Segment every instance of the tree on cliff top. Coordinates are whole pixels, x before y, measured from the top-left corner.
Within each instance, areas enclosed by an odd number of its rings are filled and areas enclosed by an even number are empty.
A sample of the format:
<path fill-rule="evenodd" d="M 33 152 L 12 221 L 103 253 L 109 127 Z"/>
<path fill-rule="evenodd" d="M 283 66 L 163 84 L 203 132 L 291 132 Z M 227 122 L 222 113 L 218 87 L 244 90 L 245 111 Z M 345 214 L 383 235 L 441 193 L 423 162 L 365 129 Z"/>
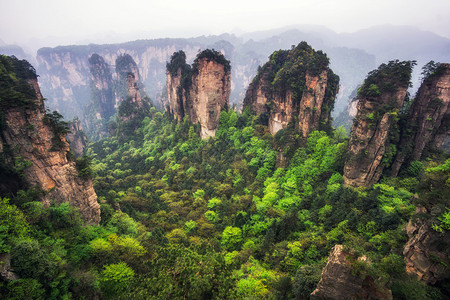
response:
<path fill-rule="evenodd" d="M 225 72 L 229 72 L 231 70 L 231 66 L 230 61 L 225 58 L 223 54 L 213 49 L 205 49 L 197 55 L 196 59 L 194 60 L 193 69 L 197 70 L 198 63 L 201 59 L 205 58 L 211 60 L 213 60 L 218 63 L 223 65 L 224 67 Z"/>

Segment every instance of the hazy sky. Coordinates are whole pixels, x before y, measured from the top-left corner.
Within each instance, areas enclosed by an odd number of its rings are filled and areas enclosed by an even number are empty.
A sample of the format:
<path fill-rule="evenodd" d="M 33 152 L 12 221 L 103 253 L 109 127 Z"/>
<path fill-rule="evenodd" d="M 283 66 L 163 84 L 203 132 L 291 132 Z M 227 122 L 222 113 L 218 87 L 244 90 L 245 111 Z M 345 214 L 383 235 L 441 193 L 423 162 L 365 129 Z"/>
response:
<path fill-rule="evenodd" d="M 269 1 L 227 0 L 222 1 L 206 0 L 72 0 L 0 0 L 0 39 L 7 43 L 17 43 L 23 45 L 49 45 L 94 42 L 115 42 L 139 38 L 172 37 L 186 37 L 206 34 L 219 34 L 225 32 L 256 31 L 296 24 L 313 24 L 324 25 L 337 32 L 351 32 L 379 24 L 410 25 L 432 31 L 443 36 L 450 38 L 450 0 L 273 0 Z"/>

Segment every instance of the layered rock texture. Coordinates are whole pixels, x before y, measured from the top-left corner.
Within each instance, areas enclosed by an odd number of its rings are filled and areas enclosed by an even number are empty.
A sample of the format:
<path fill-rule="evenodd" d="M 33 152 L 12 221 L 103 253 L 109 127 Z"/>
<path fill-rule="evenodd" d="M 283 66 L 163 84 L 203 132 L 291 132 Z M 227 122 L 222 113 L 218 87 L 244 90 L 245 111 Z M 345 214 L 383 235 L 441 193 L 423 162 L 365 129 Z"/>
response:
<path fill-rule="evenodd" d="M 392 166 L 392 175 L 396 176 L 403 165 L 408 166 L 410 162 L 420 159 L 425 149 L 432 150 L 442 147 L 443 143 L 448 136 L 450 131 L 450 64 L 444 63 L 436 66 L 424 80 L 420 87 L 409 111 L 407 118 L 407 123 L 406 128 L 402 131 L 402 135 L 399 147 L 399 151 Z"/>
<path fill-rule="evenodd" d="M 81 215 L 88 223 L 97 224 L 100 220 L 100 208 L 97 202 L 97 196 L 93 188 L 92 180 L 79 177 L 75 162 L 68 161 L 67 156 L 69 145 L 65 139 L 66 127 L 60 120 L 62 116 L 57 113 L 46 113 L 34 69 L 25 61 L 19 61 L 13 58 L 2 56 L 1 61 L 2 84 L 0 104 L 2 108 L 1 141 L 0 146 L 2 174 L 8 168 L 12 174 L 18 174 L 24 185 L 37 188 L 43 191 L 42 202 L 47 205 L 54 201 L 58 203 L 66 202 L 79 208 Z M 3 177 L 0 181 L 8 180 Z"/>
<path fill-rule="evenodd" d="M 111 72 L 110 67 L 100 55 L 94 53 L 88 60 L 90 67 L 90 102 L 84 115 L 84 125 L 88 134 L 94 139 L 103 137 L 107 135 L 106 125 L 109 119 L 115 112 L 115 83 Z"/>
<path fill-rule="evenodd" d="M 390 290 L 380 286 L 370 275 L 363 276 L 352 266 L 352 262 L 357 261 L 361 263 L 368 263 L 366 256 L 357 257 L 345 251 L 342 245 L 336 245 L 332 250 L 328 258 L 327 264 L 322 271 L 321 278 L 316 288 L 311 295 L 309 299 L 334 299 L 338 300 L 343 299 L 392 299 L 392 294 Z"/>
<path fill-rule="evenodd" d="M 403 62 L 392 61 L 387 64 L 382 64 L 377 70 L 371 71 L 358 92 L 357 114 L 354 120 L 351 131 L 348 149 L 349 156 L 344 166 L 344 180 L 345 184 L 356 187 L 361 186 L 369 186 L 377 182 L 381 176 L 384 169 L 390 165 L 396 152 L 396 143 L 398 143 L 399 129 L 397 124 L 398 120 L 398 114 L 403 105 L 410 82 L 412 68 L 415 63 L 408 61 Z"/>
<path fill-rule="evenodd" d="M 409 238 L 403 249 L 403 253 L 406 263 L 406 271 L 417 276 L 423 282 L 434 285 L 445 280 L 450 280 L 450 269 L 447 267 L 450 263 L 449 253 L 450 251 L 450 233 L 446 230 L 441 233 L 436 231 L 431 228 L 430 223 L 427 219 L 414 219 L 409 222 L 405 228 L 407 234 Z M 431 213 L 425 208 L 421 208 L 419 213 L 426 214 Z"/>
<path fill-rule="evenodd" d="M 339 78 L 329 67 L 329 61 L 326 55 L 311 48 L 305 41 L 296 46 L 289 51 L 280 50 L 275 52 L 270 56 L 270 60 L 261 68 L 248 89 L 244 101 L 244 109 L 248 107 L 266 121 L 271 133 L 276 134 L 279 130 L 284 129 L 291 123 L 306 138 L 311 131 L 320 129 L 328 130 L 332 127 L 330 115 L 339 86 Z"/>
<path fill-rule="evenodd" d="M 199 124 L 201 129 L 200 134 L 202 138 L 214 137 L 217 129 L 221 110 L 228 108 L 231 89 L 230 71 L 231 70 L 229 61 L 220 53 L 216 51 L 207 49 L 199 53 L 191 69 L 186 63 L 184 53 L 180 52 L 176 52 L 172 57 L 170 63 L 167 64 L 167 87 L 169 110 L 176 120 L 181 121 L 185 116 L 189 116 L 190 120 L 195 124 Z"/>
<path fill-rule="evenodd" d="M 73 152 L 76 157 L 80 157 L 84 155 L 84 150 L 88 144 L 88 140 L 83 130 L 81 125 L 81 121 L 77 118 L 72 121 L 68 123 L 69 131 L 66 137 Z"/>

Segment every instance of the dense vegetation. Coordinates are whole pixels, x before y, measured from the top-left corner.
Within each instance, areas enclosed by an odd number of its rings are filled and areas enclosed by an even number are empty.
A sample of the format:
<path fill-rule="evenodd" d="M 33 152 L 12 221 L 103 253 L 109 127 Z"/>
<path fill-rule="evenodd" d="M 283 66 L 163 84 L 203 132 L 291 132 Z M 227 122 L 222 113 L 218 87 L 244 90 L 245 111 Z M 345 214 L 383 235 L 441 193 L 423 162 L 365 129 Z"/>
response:
<path fill-rule="evenodd" d="M 113 136 L 91 144 L 88 153 L 92 161 L 84 157 L 78 164 L 84 176 L 93 175 L 101 209 L 101 224 L 97 226 L 84 226 L 77 210 L 65 203 L 44 207 L 39 201 L 39 192 L 30 189 L 3 196 L 0 202 L 0 252 L 10 254 L 12 267 L 20 279 L 8 282 L 0 282 L 0 294 L 9 299 L 128 299 L 306 299 L 316 285 L 330 249 L 337 244 L 342 244 L 356 252 L 366 254 L 372 263 L 362 266 L 361 276 L 369 274 L 391 289 L 396 299 L 438 299 L 444 297 L 439 289 L 426 286 L 405 273 L 402 251 L 406 236 L 402 228 L 414 213 L 415 205 L 439 208 L 431 218 L 437 232 L 450 230 L 450 215 L 446 209 L 449 191 L 450 161 L 445 155 L 437 155 L 413 164 L 405 174 L 398 178 L 385 177 L 381 182 L 368 189 L 345 187 L 342 183 L 342 172 L 347 146 L 347 137 L 342 129 L 313 132 L 304 140 L 291 128 L 280 130 L 275 137 L 246 109 L 241 115 L 233 111 L 222 111 L 215 139 L 200 140 L 198 133 L 199 127 L 186 120 L 177 125 L 167 114 L 148 107 L 140 116 L 125 100 L 119 109 L 118 128 Z M 132 115 L 136 117 L 130 127 L 126 125 Z"/>
<path fill-rule="evenodd" d="M 33 102 L 29 99 L 36 99 L 36 94 L 34 90 L 26 81 L 30 79 L 36 79 L 37 77 L 34 67 L 25 60 L 20 60 L 13 56 L 9 57 L 4 55 L 0 55 L 0 107 L 25 106 L 32 106 Z"/>
<path fill-rule="evenodd" d="M 198 64 L 200 60 L 205 59 L 214 61 L 224 66 L 224 70 L 226 73 L 231 71 L 231 66 L 230 61 L 225 58 L 223 54 L 213 49 L 206 49 L 202 51 L 195 58 L 192 69 L 193 68 L 194 72 L 198 72 Z"/>
<path fill-rule="evenodd" d="M 305 89 L 306 77 L 307 72 L 311 76 L 319 76 L 321 72 L 328 71 L 328 78 L 331 82 L 331 85 L 337 85 L 339 81 L 339 77 L 332 72 L 328 67 L 329 63 L 328 57 L 321 51 L 316 51 L 309 45 L 305 42 L 301 42 L 290 50 L 278 50 L 271 54 L 268 62 L 263 65 L 258 71 L 257 75 L 253 81 L 255 83 L 262 79 L 267 83 L 266 92 L 281 95 L 285 94 L 288 90 L 292 92 L 294 101 L 299 102 Z M 331 101 L 334 102 L 334 94 Z"/>

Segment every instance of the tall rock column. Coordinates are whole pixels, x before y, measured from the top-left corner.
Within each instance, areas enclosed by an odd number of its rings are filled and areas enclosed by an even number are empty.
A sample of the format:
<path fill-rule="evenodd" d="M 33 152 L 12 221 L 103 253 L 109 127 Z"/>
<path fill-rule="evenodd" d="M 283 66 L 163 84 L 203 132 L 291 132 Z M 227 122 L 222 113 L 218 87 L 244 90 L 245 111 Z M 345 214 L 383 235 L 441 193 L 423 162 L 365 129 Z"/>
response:
<path fill-rule="evenodd" d="M 304 41 L 290 50 L 282 50 L 276 51 L 269 57 L 269 61 L 260 69 L 248 89 L 244 101 L 244 108 L 248 107 L 262 118 L 267 123 L 270 132 L 274 135 L 280 130 L 286 128 L 288 124 L 295 121 L 294 127 L 306 138 L 313 130 L 331 130 L 331 119 L 330 115 L 339 86 L 339 77 L 328 67 L 329 61 L 326 55 L 321 51 L 316 51 Z"/>
<path fill-rule="evenodd" d="M 424 150 L 427 146 L 431 148 L 440 148 L 448 135 L 450 130 L 450 64 L 444 63 L 438 66 L 423 82 L 420 87 L 408 114 L 406 130 L 403 131 L 399 149 L 400 148 L 392 167 L 392 175 L 396 176 L 403 164 L 407 166 L 412 161 L 420 159 Z"/>
<path fill-rule="evenodd" d="M 192 88 L 190 92 L 190 98 L 192 102 L 192 108 L 190 111 L 192 122 L 200 124 L 201 130 L 201 137 L 206 138 L 211 136 L 214 137 L 217 129 L 221 110 L 228 107 L 231 88 L 230 69 L 227 70 L 224 64 L 213 58 L 205 57 L 201 57 L 196 60 L 194 68 L 194 75 L 192 81 Z"/>
<path fill-rule="evenodd" d="M 169 107 L 170 112 L 179 123 L 185 116 L 189 116 L 190 120 L 195 124 L 199 124 L 201 129 L 200 136 L 204 139 L 210 137 L 214 137 L 219 123 L 220 111 L 228 107 L 231 90 L 231 72 L 230 62 L 220 53 L 214 50 L 206 49 L 198 54 L 192 67 L 186 64 L 184 52 L 180 51 L 173 54 L 170 63 L 167 64 L 167 88 Z"/>
<path fill-rule="evenodd" d="M 21 177 L 28 186 L 35 186 L 43 191 L 42 201 L 47 206 L 54 201 L 58 203 L 66 202 L 80 209 L 82 218 L 91 224 L 98 224 L 100 220 L 100 208 L 97 202 L 97 196 L 93 188 L 92 180 L 79 177 L 75 162 L 68 161 L 67 156 L 70 147 L 65 139 L 65 129 L 60 120 L 62 116 L 57 113 L 46 114 L 44 104 L 35 73 L 30 71 L 32 67 L 25 61 L 19 61 L 14 58 L 8 58 L 2 55 L 0 64 L 3 64 L 0 73 L 9 72 L 5 75 L 13 75 L 17 78 L 16 82 L 4 82 L 12 89 L 20 90 L 24 92 L 15 94 L 15 98 L 2 97 L 0 103 L 4 120 L 1 128 L 0 137 L 2 157 L 8 157 L 4 164 L 16 169 L 20 166 Z M 15 65 L 14 70 L 9 67 Z"/>
<path fill-rule="evenodd" d="M 414 62 L 407 61 L 403 62 L 392 61 L 387 64 L 382 64 L 378 69 L 371 72 L 358 92 L 358 110 L 351 131 L 348 149 L 349 156 L 344 166 L 344 180 L 345 184 L 356 187 L 361 186 L 370 186 L 379 180 L 385 167 L 389 166 L 396 151 L 396 141 L 392 142 L 398 134 L 397 119 L 398 113 L 402 106 L 407 93 L 407 89 L 410 83 L 411 73 Z"/>

